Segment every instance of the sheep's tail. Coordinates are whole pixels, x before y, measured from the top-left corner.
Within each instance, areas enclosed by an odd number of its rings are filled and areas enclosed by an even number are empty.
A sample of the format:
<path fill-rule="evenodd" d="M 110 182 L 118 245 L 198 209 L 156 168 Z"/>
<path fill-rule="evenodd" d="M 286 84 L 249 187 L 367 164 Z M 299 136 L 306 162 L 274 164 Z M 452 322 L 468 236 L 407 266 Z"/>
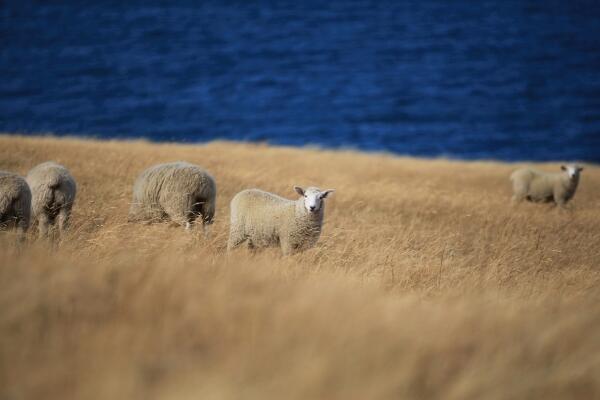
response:
<path fill-rule="evenodd" d="M 36 199 L 32 203 L 32 207 L 34 207 L 34 203 L 41 204 L 46 208 L 51 210 L 55 209 L 56 205 L 56 196 L 55 191 L 59 188 L 60 184 L 59 176 L 52 176 L 49 180 L 43 183 L 42 188 L 38 186 L 38 190 L 34 191 L 33 195 Z"/>
<path fill-rule="evenodd" d="M 52 191 L 56 189 L 60 186 L 60 177 L 58 176 L 52 176 L 51 180 L 50 180 L 46 183 L 48 188 L 52 190 Z"/>

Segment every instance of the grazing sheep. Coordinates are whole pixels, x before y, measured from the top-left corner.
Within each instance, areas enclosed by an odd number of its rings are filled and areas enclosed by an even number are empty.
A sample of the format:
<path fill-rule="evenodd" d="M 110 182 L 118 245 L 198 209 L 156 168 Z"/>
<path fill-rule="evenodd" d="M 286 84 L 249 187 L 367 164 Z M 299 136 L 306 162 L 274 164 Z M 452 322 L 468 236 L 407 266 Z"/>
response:
<path fill-rule="evenodd" d="M 513 172 L 510 177 L 513 185 L 513 202 L 519 202 L 525 200 L 536 202 L 553 202 L 562 207 L 573 197 L 578 185 L 580 173 L 584 168 L 574 164 L 565 166 L 561 166 L 562 173 L 547 173 L 538 171 L 528 168 L 519 169 Z"/>
<path fill-rule="evenodd" d="M 212 223 L 215 212 L 216 192 L 216 185 L 212 176 L 201 167 L 185 162 L 175 162 L 156 165 L 147 169 L 136 179 L 133 189 L 133 197 L 129 215 L 129 221 L 145 221 L 149 222 L 163 220 L 167 217 L 189 230 L 192 224 L 198 215 L 202 215 L 203 226 L 206 234 L 206 226 Z"/>
<path fill-rule="evenodd" d="M 28 184 L 31 190 L 32 198 L 31 206 L 33 221 L 38 223 L 39 237 L 48 237 L 48 230 L 50 225 L 57 225 L 61 236 L 62 236 L 67 228 L 71 212 L 76 195 L 76 182 L 69 172 L 65 167 L 54 162 L 45 162 L 36 166 L 30 170 L 26 178 Z"/>
<path fill-rule="evenodd" d="M 0 228 L 16 228 L 21 240 L 23 240 L 30 223 L 31 203 L 31 191 L 25 179 L 14 173 L 4 171 L 0 171 Z"/>
<path fill-rule="evenodd" d="M 294 187 L 295 191 L 302 196 L 297 200 L 289 200 L 270 193 L 255 189 L 245 190 L 237 194 L 231 201 L 231 220 L 228 251 L 247 241 L 250 248 L 280 246 L 283 254 L 286 255 L 309 248 L 315 245 L 321 233 L 324 211 L 324 199 L 335 190 L 320 191 L 317 187 L 310 187 L 305 190 L 299 187 Z"/>

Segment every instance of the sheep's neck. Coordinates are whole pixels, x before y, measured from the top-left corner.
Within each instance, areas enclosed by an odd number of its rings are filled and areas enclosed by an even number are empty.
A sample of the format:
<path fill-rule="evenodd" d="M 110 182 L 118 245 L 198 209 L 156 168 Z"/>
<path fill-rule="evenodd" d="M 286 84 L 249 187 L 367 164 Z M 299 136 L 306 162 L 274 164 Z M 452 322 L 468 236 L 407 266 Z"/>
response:
<path fill-rule="evenodd" d="M 567 195 L 567 199 L 570 199 L 573 195 L 578 185 L 579 180 L 579 176 L 574 176 L 576 177 L 571 178 L 568 176 L 564 177 L 563 178 L 563 186 L 565 189 Z"/>

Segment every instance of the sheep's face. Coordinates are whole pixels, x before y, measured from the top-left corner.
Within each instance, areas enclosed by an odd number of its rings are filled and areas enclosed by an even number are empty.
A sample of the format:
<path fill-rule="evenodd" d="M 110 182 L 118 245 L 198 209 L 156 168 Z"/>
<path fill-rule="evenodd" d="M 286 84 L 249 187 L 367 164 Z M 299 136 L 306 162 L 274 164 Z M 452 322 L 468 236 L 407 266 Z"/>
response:
<path fill-rule="evenodd" d="M 321 191 L 317 188 L 313 187 L 310 187 L 305 190 L 299 187 L 295 186 L 294 188 L 297 193 L 304 197 L 304 206 L 306 210 L 310 213 L 314 213 L 319 212 L 322 208 L 324 203 L 324 199 L 331 193 L 335 190 L 331 189 L 325 191 Z"/>
<path fill-rule="evenodd" d="M 566 171 L 570 179 L 574 179 L 578 178 L 580 173 L 583 169 L 583 167 L 581 167 L 575 164 L 570 164 L 565 166 L 565 165 L 561 166 L 561 171 Z"/>

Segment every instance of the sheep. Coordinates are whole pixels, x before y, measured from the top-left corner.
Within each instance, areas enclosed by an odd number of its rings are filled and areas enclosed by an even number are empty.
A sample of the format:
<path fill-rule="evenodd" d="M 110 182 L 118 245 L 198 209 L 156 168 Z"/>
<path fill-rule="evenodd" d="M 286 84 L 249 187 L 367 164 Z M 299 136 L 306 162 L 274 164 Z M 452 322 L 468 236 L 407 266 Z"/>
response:
<path fill-rule="evenodd" d="M 75 180 L 70 173 L 67 168 L 54 162 L 50 161 L 39 164 L 31 169 L 26 176 L 26 180 L 31 190 L 32 197 L 31 210 L 33 221 L 38 223 L 38 228 L 39 236 L 43 238 L 48 237 L 49 229 L 50 226 L 58 225 L 58 229 L 61 236 L 63 236 L 68 226 L 72 208 L 76 197 L 77 187 Z"/>
<path fill-rule="evenodd" d="M 324 214 L 324 199 L 335 190 L 331 189 L 322 191 L 315 187 L 310 187 L 305 190 L 295 185 L 294 189 L 301 197 L 296 200 L 289 200 L 276 195 L 257 189 L 244 190 L 235 195 L 231 202 L 231 221 L 228 245 L 228 252 L 245 242 L 246 240 L 250 249 L 280 246 L 283 255 L 289 255 L 313 247 L 319 239 L 321 233 Z"/>
<path fill-rule="evenodd" d="M 584 169 L 577 164 L 561 165 L 562 172 L 558 173 L 549 173 L 537 171 L 533 169 L 527 168 L 518 169 L 511 174 L 510 179 L 512 182 L 514 194 L 512 198 L 513 202 L 521 202 L 523 199 L 534 202 L 553 202 L 562 208 L 574 195 L 579 182 L 580 172 Z"/>
<path fill-rule="evenodd" d="M 215 212 L 216 200 L 216 184 L 214 178 L 206 171 L 200 167 L 186 162 L 177 162 L 155 165 L 142 172 L 136 180 L 133 187 L 133 197 L 128 218 L 130 222 L 144 221 L 149 222 L 163 220 L 167 218 L 180 225 L 185 226 L 185 230 L 190 230 L 196 218 L 201 215 L 205 234 L 207 234 L 207 225 L 212 224 Z"/>
<path fill-rule="evenodd" d="M 24 240 L 25 236 L 30 224 L 31 204 L 32 195 L 29 187 L 25 179 L 18 175 L 7 171 L 0 171 L 0 228 L 7 228 L 16 229 L 20 240 Z"/>

